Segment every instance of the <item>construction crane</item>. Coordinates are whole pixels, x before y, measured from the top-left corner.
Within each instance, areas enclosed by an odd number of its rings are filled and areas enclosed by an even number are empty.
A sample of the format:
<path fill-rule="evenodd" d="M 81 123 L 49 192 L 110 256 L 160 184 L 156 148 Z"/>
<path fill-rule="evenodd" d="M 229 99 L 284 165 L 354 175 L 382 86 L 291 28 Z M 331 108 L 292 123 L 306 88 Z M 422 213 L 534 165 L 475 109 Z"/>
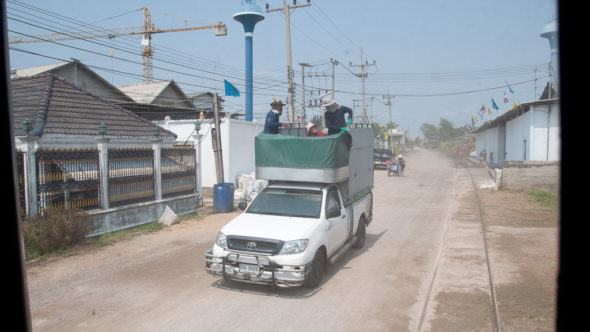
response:
<path fill-rule="evenodd" d="M 214 29 L 215 36 L 223 36 L 227 35 L 227 28 L 225 24 L 221 22 L 213 25 L 194 27 L 190 27 L 171 29 L 156 29 L 154 24 L 151 21 L 151 15 L 147 7 L 138 8 L 138 11 L 143 10 L 144 14 L 144 23 L 143 27 L 120 28 L 89 31 L 65 32 L 58 32 L 50 34 L 31 36 L 34 38 L 28 39 L 22 39 L 9 37 L 9 44 L 33 43 L 40 42 L 87 39 L 102 38 L 107 38 L 111 39 L 120 36 L 141 35 L 142 60 L 143 70 L 142 79 L 144 83 L 153 82 L 153 51 L 151 45 L 152 34 L 210 29 Z"/>

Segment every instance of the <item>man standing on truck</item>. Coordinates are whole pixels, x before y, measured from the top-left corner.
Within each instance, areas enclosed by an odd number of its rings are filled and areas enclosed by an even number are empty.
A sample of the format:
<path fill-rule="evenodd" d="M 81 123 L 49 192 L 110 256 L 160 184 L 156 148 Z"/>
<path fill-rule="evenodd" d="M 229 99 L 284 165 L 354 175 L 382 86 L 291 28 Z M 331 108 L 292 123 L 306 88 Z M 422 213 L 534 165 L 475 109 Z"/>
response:
<path fill-rule="evenodd" d="M 325 116 L 325 123 L 328 130 L 328 135 L 338 134 L 344 126 L 345 128 L 347 123 L 352 123 L 352 118 L 353 114 L 351 109 L 348 107 L 339 105 L 332 99 L 329 98 L 323 101 L 323 105 L 326 109 Z M 345 119 L 345 114 L 348 114 L 348 120 Z"/>
<path fill-rule="evenodd" d="M 290 124 L 286 123 L 279 122 L 279 118 L 282 113 L 282 108 L 284 104 L 283 104 L 281 100 L 276 101 L 273 97 L 272 103 L 270 104 L 271 108 L 266 117 L 264 129 L 264 133 L 271 134 L 279 134 L 279 127 L 283 127 L 288 128 Z"/>

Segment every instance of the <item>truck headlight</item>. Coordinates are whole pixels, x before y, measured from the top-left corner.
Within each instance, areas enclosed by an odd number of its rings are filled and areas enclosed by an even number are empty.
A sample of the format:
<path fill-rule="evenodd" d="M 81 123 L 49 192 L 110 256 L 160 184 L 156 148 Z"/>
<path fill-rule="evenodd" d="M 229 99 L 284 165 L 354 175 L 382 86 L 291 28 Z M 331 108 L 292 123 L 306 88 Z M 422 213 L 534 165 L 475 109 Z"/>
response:
<path fill-rule="evenodd" d="M 296 254 L 299 253 L 303 252 L 306 248 L 308 244 L 309 240 L 307 239 L 300 239 L 302 240 L 297 240 L 289 241 L 284 244 L 282 249 L 279 254 L 280 255 Z"/>
<path fill-rule="evenodd" d="M 216 244 L 220 247 L 227 249 L 227 239 L 225 234 L 221 232 L 218 232 L 217 238 L 216 240 Z"/>

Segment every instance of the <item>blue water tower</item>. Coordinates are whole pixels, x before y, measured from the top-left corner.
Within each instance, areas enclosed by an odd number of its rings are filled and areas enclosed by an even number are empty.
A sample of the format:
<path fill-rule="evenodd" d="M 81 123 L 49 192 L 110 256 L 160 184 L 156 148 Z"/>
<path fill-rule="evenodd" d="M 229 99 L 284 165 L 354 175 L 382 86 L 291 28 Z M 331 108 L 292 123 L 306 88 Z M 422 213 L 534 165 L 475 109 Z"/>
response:
<path fill-rule="evenodd" d="M 264 19 L 263 13 L 260 7 L 255 4 L 254 0 L 242 0 L 241 5 L 237 13 L 233 15 L 233 19 L 243 24 L 245 35 L 245 67 L 246 95 L 246 103 L 245 107 L 246 115 L 246 121 L 252 122 L 253 118 L 253 74 L 252 65 L 253 51 L 252 47 L 253 39 L 253 33 L 256 23 Z"/>

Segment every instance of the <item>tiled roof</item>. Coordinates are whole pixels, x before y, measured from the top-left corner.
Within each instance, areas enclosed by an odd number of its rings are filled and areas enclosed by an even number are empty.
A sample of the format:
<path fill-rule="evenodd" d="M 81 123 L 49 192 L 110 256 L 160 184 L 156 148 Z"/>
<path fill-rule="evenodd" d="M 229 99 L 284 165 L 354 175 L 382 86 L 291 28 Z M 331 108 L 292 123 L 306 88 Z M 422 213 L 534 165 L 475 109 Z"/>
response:
<path fill-rule="evenodd" d="M 81 90 L 73 85 L 52 74 L 44 74 L 27 78 L 11 80 L 11 91 L 13 110 L 14 131 L 16 136 L 24 136 L 25 132 L 22 128 L 22 123 L 25 119 L 32 123 L 30 135 L 39 137 L 48 134 L 60 136 L 99 136 L 98 129 L 101 123 L 106 124 L 106 137 L 121 137 L 140 138 L 144 139 L 153 137 L 154 128 L 158 127 L 161 139 L 174 140 L 177 136 L 169 131 L 157 126 L 133 113 Z"/>

